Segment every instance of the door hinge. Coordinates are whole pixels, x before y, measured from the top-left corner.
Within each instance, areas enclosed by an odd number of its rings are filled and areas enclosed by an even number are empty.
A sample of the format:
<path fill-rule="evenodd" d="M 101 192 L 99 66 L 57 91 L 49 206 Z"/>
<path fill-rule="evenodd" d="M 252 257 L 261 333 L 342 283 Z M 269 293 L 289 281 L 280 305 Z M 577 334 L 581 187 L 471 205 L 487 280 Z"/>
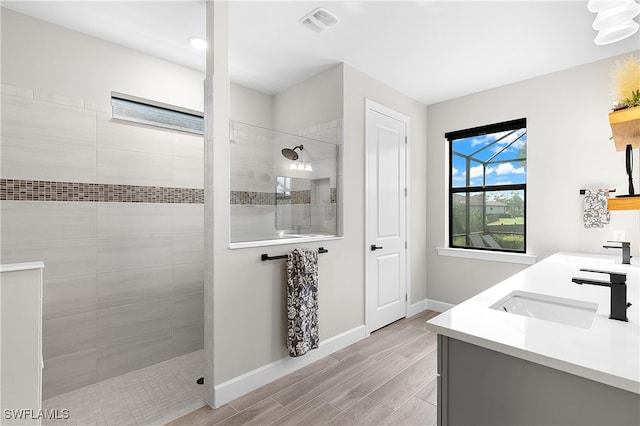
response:
<path fill-rule="evenodd" d="M 405 240 L 405 242 L 404 245 L 406 250 L 408 248 L 408 244 Z"/>
<path fill-rule="evenodd" d="M 408 301 L 408 295 L 409 294 L 405 293 L 405 301 Z"/>
<path fill-rule="evenodd" d="M 406 135 L 404 139 L 405 139 L 405 144 L 409 143 L 408 142 L 408 138 Z"/>
<path fill-rule="evenodd" d="M 406 187 L 404 188 L 404 192 L 405 198 L 408 194 L 408 191 Z"/>

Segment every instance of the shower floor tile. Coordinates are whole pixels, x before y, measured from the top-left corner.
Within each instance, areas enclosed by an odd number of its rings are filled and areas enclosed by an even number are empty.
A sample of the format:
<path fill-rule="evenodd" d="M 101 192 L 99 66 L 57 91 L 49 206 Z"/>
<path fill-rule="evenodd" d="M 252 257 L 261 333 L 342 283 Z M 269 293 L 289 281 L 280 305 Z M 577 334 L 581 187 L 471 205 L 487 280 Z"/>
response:
<path fill-rule="evenodd" d="M 42 425 L 62 426 L 117 425 L 163 425 L 178 417 L 204 406 L 204 386 L 196 384 L 196 380 L 204 375 L 203 349 L 195 352 L 177 357 L 155 365 L 138 370 L 47 399 L 43 403 L 44 412 L 59 419 L 43 419 Z M 68 419 L 63 419 L 65 413 L 68 413 Z"/>

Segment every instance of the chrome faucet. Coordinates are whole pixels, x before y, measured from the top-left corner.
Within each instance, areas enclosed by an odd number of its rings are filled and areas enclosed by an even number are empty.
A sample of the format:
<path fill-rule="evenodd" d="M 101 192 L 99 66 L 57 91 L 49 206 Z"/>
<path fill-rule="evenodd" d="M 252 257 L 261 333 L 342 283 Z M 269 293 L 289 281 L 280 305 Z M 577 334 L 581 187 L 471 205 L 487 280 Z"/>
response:
<path fill-rule="evenodd" d="M 625 264 L 630 264 L 631 255 L 630 254 L 630 242 L 620 242 L 622 246 L 618 246 L 604 245 L 603 248 L 604 248 L 610 249 L 608 248 L 622 249 L 622 263 Z M 618 241 L 606 241 L 612 243 Z"/>
<path fill-rule="evenodd" d="M 572 282 L 580 285 L 585 284 L 603 286 L 610 288 L 610 314 L 609 318 L 622 321 L 628 321 L 626 314 L 626 309 L 632 305 L 626 301 L 627 294 L 626 279 L 626 273 L 615 272 L 587 269 L 583 268 L 579 271 L 587 272 L 609 274 L 609 281 L 591 280 L 583 278 L 572 278 Z"/>

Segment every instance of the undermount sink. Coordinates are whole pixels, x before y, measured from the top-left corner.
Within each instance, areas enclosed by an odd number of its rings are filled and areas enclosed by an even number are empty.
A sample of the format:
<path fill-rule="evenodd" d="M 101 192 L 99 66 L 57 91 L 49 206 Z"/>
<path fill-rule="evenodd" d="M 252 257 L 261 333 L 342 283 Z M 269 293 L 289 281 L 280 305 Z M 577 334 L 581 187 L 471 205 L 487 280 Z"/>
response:
<path fill-rule="evenodd" d="M 537 319 L 554 322 L 577 327 L 586 328 L 590 328 L 592 324 L 598 305 L 593 303 L 576 300 L 517 290 L 511 293 L 490 307 L 496 310 Z"/>

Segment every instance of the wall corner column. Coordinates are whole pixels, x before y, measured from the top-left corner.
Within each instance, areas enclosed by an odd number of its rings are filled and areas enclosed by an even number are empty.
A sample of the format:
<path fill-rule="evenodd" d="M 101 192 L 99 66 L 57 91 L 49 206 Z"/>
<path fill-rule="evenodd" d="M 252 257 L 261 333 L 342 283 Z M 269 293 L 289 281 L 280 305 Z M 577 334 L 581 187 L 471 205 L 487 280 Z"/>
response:
<path fill-rule="evenodd" d="M 205 234 L 205 263 L 204 292 L 205 302 L 204 325 L 205 332 L 204 353 L 205 402 L 213 407 L 217 407 L 215 391 L 216 381 L 215 346 L 215 312 L 216 274 L 215 266 L 217 255 L 228 248 L 229 166 L 228 167 L 229 149 L 228 143 L 229 137 L 230 90 L 228 50 L 228 1 L 208 0 L 206 7 L 207 48 L 204 90 L 205 120 L 204 167 L 205 212 L 204 216 Z"/>

